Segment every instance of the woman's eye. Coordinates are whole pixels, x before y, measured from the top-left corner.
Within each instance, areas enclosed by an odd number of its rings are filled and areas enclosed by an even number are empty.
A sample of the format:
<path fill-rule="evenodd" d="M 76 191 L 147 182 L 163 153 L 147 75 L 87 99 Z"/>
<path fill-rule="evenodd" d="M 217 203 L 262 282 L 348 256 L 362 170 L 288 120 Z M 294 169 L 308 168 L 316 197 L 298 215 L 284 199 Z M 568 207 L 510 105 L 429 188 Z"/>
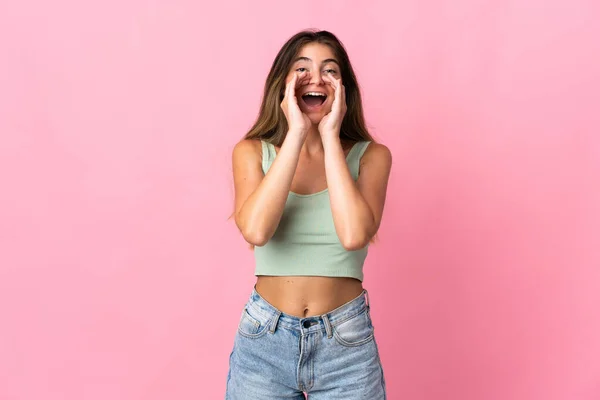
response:
<path fill-rule="evenodd" d="M 298 72 L 305 72 L 306 70 L 306 68 L 302 67 L 298 68 L 295 70 Z"/>
<path fill-rule="evenodd" d="M 332 74 L 336 74 L 337 71 L 333 69 L 328 69 L 324 71 L 327 73 Z"/>

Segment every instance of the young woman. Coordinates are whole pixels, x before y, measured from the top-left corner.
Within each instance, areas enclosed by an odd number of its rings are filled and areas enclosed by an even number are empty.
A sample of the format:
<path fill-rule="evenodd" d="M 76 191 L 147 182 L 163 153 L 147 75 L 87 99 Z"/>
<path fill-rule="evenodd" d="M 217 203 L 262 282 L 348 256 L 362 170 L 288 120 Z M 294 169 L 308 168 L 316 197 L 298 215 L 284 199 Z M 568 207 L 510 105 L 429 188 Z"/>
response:
<path fill-rule="evenodd" d="M 268 76 L 258 119 L 253 127 L 233 151 L 233 167 L 235 191 L 235 221 L 247 242 L 254 246 L 256 284 L 242 313 L 230 360 L 226 399 L 237 400 L 304 399 L 306 392 L 311 400 L 340 399 L 385 399 L 385 383 L 377 346 L 374 337 L 367 292 L 362 286 L 364 262 L 369 244 L 380 226 L 391 165 L 391 154 L 387 147 L 373 141 L 365 126 L 359 89 L 348 55 L 339 40 L 327 31 L 303 31 L 290 38 L 277 55 Z"/>

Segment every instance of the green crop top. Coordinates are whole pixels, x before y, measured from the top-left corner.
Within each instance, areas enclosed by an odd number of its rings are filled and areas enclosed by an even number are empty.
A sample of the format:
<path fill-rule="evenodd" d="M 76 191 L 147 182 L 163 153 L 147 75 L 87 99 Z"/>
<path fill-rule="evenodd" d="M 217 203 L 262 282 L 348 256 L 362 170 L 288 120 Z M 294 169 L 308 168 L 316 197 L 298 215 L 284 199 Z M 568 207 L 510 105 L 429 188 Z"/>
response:
<path fill-rule="evenodd" d="M 363 281 L 363 266 L 367 253 L 368 245 L 359 250 L 349 251 L 342 246 L 336 233 L 330 203 L 328 188 L 317 193 L 305 195 L 289 192 L 282 216 L 277 229 L 272 238 L 263 246 L 255 246 L 254 251 L 256 264 L 255 275 L 287 276 L 301 275 L 308 276 L 350 277 Z M 355 144 L 345 158 L 354 181 L 358 179 L 360 160 L 370 142 L 362 141 Z M 265 175 L 277 155 L 273 144 L 262 141 L 262 168 Z"/>

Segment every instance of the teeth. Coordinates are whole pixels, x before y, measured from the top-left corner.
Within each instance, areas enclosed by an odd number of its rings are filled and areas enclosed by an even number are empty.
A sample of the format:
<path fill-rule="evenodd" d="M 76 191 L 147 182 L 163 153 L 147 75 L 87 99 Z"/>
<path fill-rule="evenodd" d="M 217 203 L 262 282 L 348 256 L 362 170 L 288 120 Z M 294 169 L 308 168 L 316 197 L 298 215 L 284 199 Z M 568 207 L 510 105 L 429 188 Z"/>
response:
<path fill-rule="evenodd" d="M 315 92 L 308 92 L 304 94 L 306 95 L 315 96 L 320 96 L 325 97 L 327 96 L 323 93 Z"/>

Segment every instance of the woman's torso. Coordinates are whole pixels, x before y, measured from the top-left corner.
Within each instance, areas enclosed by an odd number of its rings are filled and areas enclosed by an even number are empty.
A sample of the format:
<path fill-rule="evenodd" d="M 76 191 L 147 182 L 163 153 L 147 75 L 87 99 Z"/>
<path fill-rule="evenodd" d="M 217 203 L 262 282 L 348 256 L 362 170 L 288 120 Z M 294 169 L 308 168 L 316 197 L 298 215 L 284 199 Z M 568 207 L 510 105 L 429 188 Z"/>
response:
<path fill-rule="evenodd" d="M 301 317 L 320 315 L 335 309 L 360 295 L 363 289 L 362 282 L 354 278 L 309 276 L 258 276 L 256 286 L 256 290 L 266 301 L 286 314 Z"/>
<path fill-rule="evenodd" d="M 257 291 L 264 299 L 284 313 L 300 317 L 305 317 L 323 314 L 332 310 L 344 304 L 360 295 L 363 289 L 362 282 L 357 279 L 344 277 L 302 276 L 258 276 L 256 286 Z M 308 194 L 321 192 L 327 188 L 324 159 L 324 154 L 311 157 L 301 152 L 290 191 L 299 194 Z M 354 143 L 342 143 L 346 156 Z M 261 143 L 257 140 L 257 150 L 261 152 Z"/>

